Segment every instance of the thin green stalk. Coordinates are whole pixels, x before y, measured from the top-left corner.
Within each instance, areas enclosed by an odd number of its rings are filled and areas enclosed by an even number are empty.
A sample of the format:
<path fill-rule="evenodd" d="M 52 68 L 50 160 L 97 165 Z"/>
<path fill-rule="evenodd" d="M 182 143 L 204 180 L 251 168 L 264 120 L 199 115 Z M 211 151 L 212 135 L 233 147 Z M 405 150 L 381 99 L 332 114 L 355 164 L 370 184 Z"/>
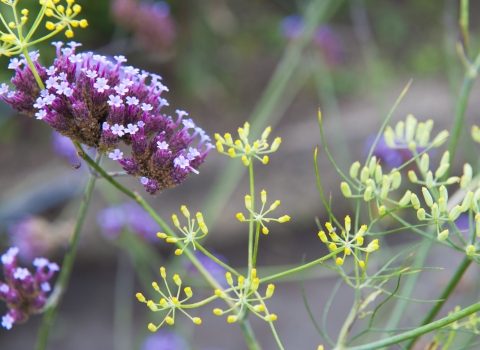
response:
<path fill-rule="evenodd" d="M 340 248 L 336 250 L 319 259 L 317 259 L 311 262 L 289 270 L 285 271 L 260 279 L 259 283 L 262 284 L 291 274 L 302 271 L 315 265 L 323 263 L 323 262 L 331 257 L 336 255 L 343 251 L 343 248 Z"/>
<path fill-rule="evenodd" d="M 462 130 L 464 126 L 465 112 L 467 107 L 469 95 L 471 90 L 472 84 L 474 79 L 466 72 L 462 85 L 460 93 L 459 100 L 456 110 L 453 125 L 453 129 L 451 134 L 450 141 L 448 146 L 448 150 L 450 154 L 450 164 L 453 164 L 453 161 Z M 449 175 L 452 167 L 449 168 L 443 178 L 446 179 Z"/>
<path fill-rule="evenodd" d="M 85 191 L 83 200 L 80 206 L 72 237 L 71 238 L 68 250 L 63 261 L 58 280 L 52 293 L 46 305 L 46 309 L 37 339 L 36 350 L 44 350 L 47 345 L 50 332 L 59 305 L 64 293 L 65 293 L 72 271 L 77 249 L 79 239 L 90 201 L 96 179 L 96 178 L 90 175 Z M 95 165 L 96 163 L 92 160 Z"/>
<path fill-rule="evenodd" d="M 240 274 L 234 269 L 228 265 L 224 263 L 205 249 L 204 247 L 197 242 L 193 242 L 195 243 L 195 247 L 199 249 L 201 251 L 212 260 L 224 268 L 232 273 L 237 276 L 240 276 Z"/>
<path fill-rule="evenodd" d="M 452 314 L 439 320 L 403 333 L 390 337 L 386 339 L 354 347 L 342 348 L 344 350 L 372 350 L 381 348 L 400 343 L 409 339 L 416 338 L 424 334 L 438 329 L 470 315 L 476 312 L 480 311 L 480 301 L 466 308 Z"/>
<path fill-rule="evenodd" d="M 254 219 L 253 214 L 255 206 L 254 178 L 253 163 L 253 157 L 251 160 L 250 158 L 249 169 L 250 194 L 251 200 L 251 207 L 249 211 L 250 212 L 249 219 L 250 219 L 249 223 L 249 227 L 248 256 L 248 273 L 250 277 L 253 266 L 253 251 L 254 229 Z"/>
<path fill-rule="evenodd" d="M 281 342 L 277 333 L 274 325 L 273 322 L 269 322 L 270 326 L 271 329 L 278 346 L 280 350 L 284 350 L 284 348 Z"/>
<path fill-rule="evenodd" d="M 118 182 L 113 178 L 102 168 L 91 159 L 81 148 L 78 143 L 74 142 L 74 144 L 79 152 L 78 151 L 79 156 L 85 160 L 89 165 L 106 179 L 111 184 L 129 197 L 136 201 L 159 225 L 167 235 L 174 237 L 178 237 L 178 236 L 140 195 L 130 190 Z M 215 289 L 223 290 L 222 286 L 216 281 L 214 277 L 210 274 L 196 257 L 190 249 L 185 249 L 184 254 L 197 269 L 210 285 Z M 250 350 L 260 350 L 261 348 L 254 335 L 248 320 L 244 319 L 239 322 L 239 324 L 244 336 Z M 232 301 L 226 300 L 228 305 L 233 306 Z M 180 248 L 180 242 L 177 242 Z"/>
<path fill-rule="evenodd" d="M 260 235 L 260 222 L 257 222 L 256 232 L 255 237 L 254 249 L 253 256 L 253 260 L 252 265 L 254 269 L 256 266 L 258 250 L 259 239 Z"/>
<path fill-rule="evenodd" d="M 432 307 L 423 320 L 419 326 L 424 326 L 431 322 L 435 317 L 448 299 L 463 275 L 470 265 L 472 261 L 469 257 L 465 257 L 462 261 L 458 268 L 447 285 L 438 298 L 440 300 Z M 414 337 L 407 345 L 406 349 L 412 349 L 418 337 Z"/>
<path fill-rule="evenodd" d="M 28 65 L 32 72 L 36 80 L 36 81 L 41 89 L 41 90 L 45 90 L 45 87 L 40 77 L 39 76 L 37 71 L 31 59 L 27 49 L 26 47 L 23 47 L 22 51 L 28 64 Z"/>

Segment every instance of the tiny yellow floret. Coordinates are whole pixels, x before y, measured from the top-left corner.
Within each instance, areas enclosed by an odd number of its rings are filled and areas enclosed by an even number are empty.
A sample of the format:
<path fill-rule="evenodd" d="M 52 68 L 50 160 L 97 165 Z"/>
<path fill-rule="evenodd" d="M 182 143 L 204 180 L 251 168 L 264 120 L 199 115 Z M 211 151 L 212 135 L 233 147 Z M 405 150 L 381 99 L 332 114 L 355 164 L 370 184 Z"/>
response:
<path fill-rule="evenodd" d="M 343 265 L 343 261 L 344 262 L 342 258 L 339 257 L 335 259 L 337 260 L 335 261 L 337 265 Z"/>
<path fill-rule="evenodd" d="M 165 318 L 165 322 L 170 325 L 173 325 L 174 323 L 174 319 L 172 317 L 168 316 Z"/>
<path fill-rule="evenodd" d="M 245 218 L 243 214 L 242 213 L 238 213 L 237 212 L 236 217 L 239 221 L 244 222 L 245 220 Z"/>
<path fill-rule="evenodd" d="M 174 254 L 178 256 L 182 254 L 183 253 L 181 249 L 176 249 L 174 252 Z"/>
<path fill-rule="evenodd" d="M 154 332 L 158 329 L 157 328 L 153 323 L 149 323 L 147 328 L 148 328 L 149 331 Z"/>
<path fill-rule="evenodd" d="M 74 37 L 74 33 L 73 31 L 69 29 L 70 30 L 66 30 L 65 33 L 65 34 L 67 38 L 72 38 Z"/>
<path fill-rule="evenodd" d="M 198 324 L 196 325 L 200 325 L 202 322 L 202 321 L 199 317 L 195 317 L 193 318 L 192 319 L 193 323 Z"/>
<path fill-rule="evenodd" d="M 237 321 L 237 316 L 231 315 L 230 314 L 227 318 L 227 322 L 229 323 L 233 323 Z"/>
<path fill-rule="evenodd" d="M 217 308 L 216 307 L 213 311 L 214 314 L 218 316 L 220 316 L 224 313 L 223 312 L 221 309 Z"/>
<path fill-rule="evenodd" d="M 193 295 L 193 293 L 191 287 L 186 287 L 185 286 L 184 291 L 188 298 L 192 297 Z"/>
<path fill-rule="evenodd" d="M 166 278 L 166 271 L 165 267 L 161 267 L 160 269 L 160 273 L 162 278 Z"/>
<path fill-rule="evenodd" d="M 155 235 L 160 238 L 163 239 L 167 238 L 167 235 L 164 233 L 159 232 Z"/>
<path fill-rule="evenodd" d="M 269 322 L 275 321 L 277 320 L 277 316 L 274 314 L 269 314 L 271 315 L 267 315 L 265 318 L 266 321 Z"/>
<path fill-rule="evenodd" d="M 264 234 L 268 234 L 269 232 L 268 228 L 267 227 L 263 227 L 262 229 L 262 233 Z"/>
<path fill-rule="evenodd" d="M 279 224 L 280 223 L 284 223 L 290 221 L 290 216 L 286 215 L 283 216 L 278 219 Z"/>
<path fill-rule="evenodd" d="M 137 299 L 141 302 L 145 302 L 146 300 L 142 293 L 136 293 L 136 295 Z"/>
<path fill-rule="evenodd" d="M 359 260 L 358 262 L 359 266 L 363 269 L 365 266 L 365 264 L 363 260 Z"/>
<path fill-rule="evenodd" d="M 253 307 L 256 312 L 263 312 L 265 311 L 265 307 L 261 304 L 257 304 L 259 305 L 256 305 Z"/>

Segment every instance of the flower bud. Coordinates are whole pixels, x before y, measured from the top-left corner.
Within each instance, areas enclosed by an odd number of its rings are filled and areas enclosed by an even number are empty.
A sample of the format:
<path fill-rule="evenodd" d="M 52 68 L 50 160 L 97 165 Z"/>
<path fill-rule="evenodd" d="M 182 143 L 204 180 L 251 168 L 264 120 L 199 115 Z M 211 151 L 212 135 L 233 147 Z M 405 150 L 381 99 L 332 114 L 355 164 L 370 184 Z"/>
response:
<path fill-rule="evenodd" d="M 223 312 L 221 309 L 217 308 L 216 307 L 213 311 L 214 314 L 218 316 L 220 316 L 224 313 Z"/>
<path fill-rule="evenodd" d="M 341 265 L 339 266 L 343 265 L 344 260 L 342 258 L 338 257 L 337 257 L 335 261 L 337 265 Z"/>
<path fill-rule="evenodd" d="M 366 225 L 362 225 L 356 235 L 362 237 L 363 237 L 368 228 L 368 226 Z"/>
<path fill-rule="evenodd" d="M 178 274 L 175 274 L 173 277 L 173 279 L 176 285 L 177 284 L 179 287 L 182 283 L 181 279 Z"/>
<path fill-rule="evenodd" d="M 226 293 L 222 291 L 217 289 L 216 291 L 215 289 L 215 293 L 214 291 L 215 295 L 216 295 L 223 299 L 226 299 L 227 297 Z"/>
<path fill-rule="evenodd" d="M 435 174 L 435 178 L 438 178 L 436 179 L 443 177 L 449 168 L 450 166 L 450 164 L 446 163 L 441 165 L 440 166 L 436 171 Z"/>
<path fill-rule="evenodd" d="M 449 177 L 446 181 L 446 183 L 447 185 L 451 185 L 459 182 L 460 178 L 456 176 L 452 176 L 454 177 Z"/>
<path fill-rule="evenodd" d="M 186 206 L 184 205 L 182 205 L 180 209 L 185 217 L 188 218 L 190 217 L 190 214 Z"/>
<path fill-rule="evenodd" d="M 448 217 L 450 221 L 455 221 L 460 215 L 462 211 L 461 210 L 461 206 L 457 205 L 450 211 Z"/>
<path fill-rule="evenodd" d="M 350 216 L 347 215 L 344 220 L 345 224 L 345 229 L 348 233 L 351 229 L 351 220 Z"/>
<path fill-rule="evenodd" d="M 445 164 L 449 164 L 450 160 L 450 156 L 449 151 L 445 151 L 440 161 L 440 166 Z"/>
<path fill-rule="evenodd" d="M 238 276 L 237 282 L 238 280 L 238 286 L 239 288 L 243 288 L 244 283 L 245 279 L 243 276 Z"/>
<path fill-rule="evenodd" d="M 147 303 L 147 305 L 151 310 L 155 312 L 156 310 L 157 312 L 158 308 L 155 303 L 154 304 L 152 300 L 149 300 Z"/>
<path fill-rule="evenodd" d="M 369 253 L 379 249 L 378 240 L 379 239 L 375 239 L 371 242 L 370 242 L 366 249 L 367 252 Z"/>
<path fill-rule="evenodd" d="M 351 165 L 349 173 L 350 177 L 354 178 L 355 179 L 357 178 L 360 167 L 360 163 L 357 161 Z"/>
<path fill-rule="evenodd" d="M 432 171 L 428 171 L 426 175 L 426 180 L 425 180 L 427 189 L 428 188 L 431 188 L 435 186 L 435 181 L 434 183 L 433 175 Z"/>
<path fill-rule="evenodd" d="M 167 238 L 167 235 L 164 233 L 159 232 L 155 235 L 160 238 L 163 239 Z"/>
<path fill-rule="evenodd" d="M 336 244 L 332 242 L 332 243 L 329 244 L 329 249 L 333 250 L 332 251 L 337 249 L 337 248 Z"/>
<path fill-rule="evenodd" d="M 227 322 L 230 323 L 235 323 L 237 321 L 238 317 L 234 315 L 229 315 L 227 318 Z"/>
<path fill-rule="evenodd" d="M 416 129 L 415 136 L 415 140 L 418 142 L 423 134 L 424 129 L 425 125 L 423 122 L 419 122 Z"/>
<path fill-rule="evenodd" d="M 201 318 L 197 317 L 193 317 L 192 320 L 193 323 L 199 325 L 202 323 L 202 322 Z"/>
<path fill-rule="evenodd" d="M 278 219 L 279 224 L 280 223 L 284 223 L 290 221 L 290 217 L 287 215 L 285 215 L 281 217 Z"/>
<path fill-rule="evenodd" d="M 235 149 L 233 148 L 229 148 L 228 153 L 229 154 L 231 158 L 235 158 L 236 154 Z"/>
<path fill-rule="evenodd" d="M 161 267 L 160 269 L 160 273 L 162 278 L 166 278 L 166 271 L 164 267 Z"/>
<path fill-rule="evenodd" d="M 436 147 L 438 147 L 442 145 L 447 139 L 449 135 L 449 132 L 445 130 L 444 130 L 437 135 L 432 142 L 432 144 Z"/>
<path fill-rule="evenodd" d="M 271 130 L 272 130 L 270 126 L 268 126 L 264 131 L 261 136 L 262 141 L 263 140 L 266 140 L 271 132 Z"/>
<path fill-rule="evenodd" d="M 382 180 L 383 174 L 381 166 L 378 163 L 375 168 L 375 180 L 376 182 L 380 182 Z"/>
<path fill-rule="evenodd" d="M 466 251 L 466 255 L 469 256 L 474 256 L 475 254 L 475 246 L 471 245 L 468 245 L 465 250 Z"/>
<path fill-rule="evenodd" d="M 224 136 L 225 144 L 229 146 L 233 145 L 233 141 L 230 133 L 225 133 Z"/>
<path fill-rule="evenodd" d="M 281 139 L 282 138 L 279 137 L 275 138 L 273 142 L 271 147 L 271 151 L 274 152 L 278 149 L 281 143 Z"/>
<path fill-rule="evenodd" d="M 412 114 L 408 114 L 410 115 L 407 115 L 405 126 L 405 138 L 407 142 L 413 141 L 415 133 L 417 124 L 417 120 Z"/>
<path fill-rule="evenodd" d="M 165 318 L 165 322 L 170 325 L 173 325 L 174 323 L 174 319 L 172 317 L 168 316 Z"/>
<path fill-rule="evenodd" d="M 267 233 L 268 235 L 269 231 L 267 227 L 263 227 L 262 229 L 262 233 L 266 235 Z"/>
<path fill-rule="evenodd" d="M 319 231 L 318 235 L 321 240 L 323 243 L 327 243 L 328 241 L 328 239 L 324 231 Z"/>
<path fill-rule="evenodd" d="M 185 287 L 184 290 L 185 293 L 188 298 L 190 298 L 194 295 L 193 294 L 191 287 Z"/>
<path fill-rule="evenodd" d="M 355 237 L 358 245 L 362 246 L 364 242 L 364 238 L 361 236 L 358 235 L 358 233 Z"/>
<path fill-rule="evenodd" d="M 409 170 L 411 171 L 408 171 L 408 175 L 409 179 L 412 183 L 417 183 L 418 181 L 418 179 L 415 172 L 413 170 Z"/>
<path fill-rule="evenodd" d="M 341 185 L 341 189 L 342 193 L 345 197 L 349 198 L 353 195 L 352 194 L 350 187 L 347 182 L 342 182 Z"/>
<path fill-rule="evenodd" d="M 467 163 L 465 163 L 463 168 L 464 174 L 461 178 L 460 187 L 463 188 L 467 188 L 469 185 L 472 179 L 472 173 L 473 171 L 471 165 Z"/>
<path fill-rule="evenodd" d="M 400 121 L 396 124 L 395 129 L 395 136 L 399 139 L 404 139 L 405 135 L 405 125 L 404 121 Z"/>
<path fill-rule="evenodd" d="M 263 312 L 265 311 L 265 307 L 261 304 L 258 304 L 254 306 L 253 307 L 256 312 Z"/>
<path fill-rule="evenodd" d="M 262 159 L 262 163 L 265 164 L 267 164 L 269 162 L 269 158 L 266 154 Z"/>
<path fill-rule="evenodd" d="M 265 190 L 262 190 L 261 193 L 261 200 L 262 204 L 265 204 L 267 200 L 267 194 Z"/>
<path fill-rule="evenodd" d="M 270 314 L 265 317 L 265 321 L 270 322 L 276 321 L 277 320 L 277 316 L 274 314 Z"/>
<path fill-rule="evenodd" d="M 389 191 L 389 186 L 384 184 L 383 186 L 382 184 L 382 188 L 380 192 L 380 198 L 382 199 L 386 199 L 388 195 Z"/>
<path fill-rule="evenodd" d="M 419 164 L 419 168 L 421 172 L 422 173 L 424 174 L 428 172 L 429 168 L 429 157 L 427 153 L 424 153 L 421 157 Z"/>
<path fill-rule="evenodd" d="M 225 276 L 226 276 L 227 283 L 231 286 L 233 286 L 233 280 L 230 272 L 226 272 Z"/>
<path fill-rule="evenodd" d="M 469 191 L 466 195 L 461 205 L 461 211 L 464 212 L 468 210 L 473 199 L 473 192 Z"/>
<path fill-rule="evenodd" d="M 202 233 L 207 234 L 208 232 L 208 228 L 205 223 L 200 223 L 199 226 L 202 232 Z"/>
<path fill-rule="evenodd" d="M 410 198 L 414 209 L 418 210 L 420 207 L 420 203 L 418 198 L 416 194 L 412 193 Z"/>
<path fill-rule="evenodd" d="M 384 207 L 383 205 L 379 207 L 378 210 L 379 215 L 383 216 L 384 214 L 385 216 L 386 210 L 385 205 Z"/>
<path fill-rule="evenodd" d="M 159 290 L 160 290 L 158 285 L 157 282 L 152 282 L 152 287 L 153 287 L 155 291 L 159 292 Z"/>
<path fill-rule="evenodd" d="M 158 329 L 157 328 L 153 323 L 149 323 L 147 328 L 148 328 L 149 331 L 154 332 Z"/>
<path fill-rule="evenodd" d="M 281 203 L 280 200 L 277 200 L 270 206 L 269 211 L 272 211 L 276 209 L 280 204 Z"/>
<path fill-rule="evenodd" d="M 274 291 L 275 287 L 274 284 L 270 284 L 267 286 L 266 293 L 266 298 L 269 298 L 273 296 Z"/>
<path fill-rule="evenodd" d="M 440 215 L 440 212 L 437 203 L 434 203 L 431 208 L 431 213 L 432 217 L 434 220 L 438 220 Z"/>
<path fill-rule="evenodd" d="M 401 175 L 399 171 L 395 171 L 392 176 L 391 181 L 392 185 L 392 189 L 395 190 L 399 188 L 401 184 Z"/>
<path fill-rule="evenodd" d="M 423 208 L 419 208 L 421 209 L 418 209 L 417 213 L 417 217 L 420 221 L 425 220 L 426 216 L 425 215 L 425 210 Z"/>
<path fill-rule="evenodd" d="M 449 230 L 447 229 L 443 231 L 438 233 L 437 238 L 439 241 L 443 241 L 447 239 L 449 234 Z"/>
<path fill-rule="evenodd" d="M 237 219 L 241 222 L 245 221 L 245 218 L 243 214 L 241 213 L 237 213 L 236 216 Z"/>
<path fill-rule="evenodd" d="M 176 243 L 178 242 L 178 238 L 172 237 L 168 237 L 166 240 L 167 243 Z"/>
<path fill-rule="evenodd" d="M 257 291 L 259 286 L 260 281 L 259 278 L 253 278 L 250 287 L 252 291 Z"/>
<path fill-rule="evenodd" d="M 248 157 L 244 155 L 241 158 L 241 159 L 245 166 L 249 166 L 250 162 L 250 158 L 246 158 Z"/>
<path fill-rule="evenodd" d="M 358 263 L 358 264 L 362 269 L 365 268 L 365 262 L 363 260 L 359 260 Z"/>
<path fill-rule="evenodd" d="M 248 210 L 250 210 L 252 205 L 251 196 L 249 195 L 247 195 L 243 198 L 245 198 L 245 205 Z"/>
<path fill-rule="evenodd" d="M 174 224 L 174 226 L 178 228 L 180 227 L 180 222 L 179 224 L 178 218 L 176 214 L 173 214 L 172 216 L 172 220 Z"/>
<path fill-rule="evenodd" d="M 476 142 L 480 143 L 480 130 L 478 126 L 474 125 L 472 128 L 471 133 L 472 139 Z"/>
<path fill-rule="evenodd" d="M 395 148 L 395 134 L 393 130 L 390 126 L 388 126 L 385 128 L 384 135 L 384 139 L 386 143 L 389 148 Z"/>
<path fill-rule="evenodd" d="M 334 229 L 330 222 L 326 222 L 325 225 L 325 226 L 329 232 L 329 233 L 333 231 L 334 231 Z"/>
<path fill-rule="evenodd" d="M 142 293 L 137 293 L 136 295 L 137 299 L 141 302 L 145 302 L 146 300 Z"/>
<path fill-rule="evenodd" d="M 399 202 L 399 206 L 402 207 L 406 206 L 410 203 L 411 197 L 412 194 L 410 190 L 407 190 L 403 197 L 401 198 Z"/>
<path fill-rule="evenodd" d="M 364 200 L 367 202 L 371 200 L 372 199 L 372 195 L 373 191 L 372 187 L 368 186 L 365 191 L 364 194 Z"/>
<path fill-rule="evenodd" d="M 372 156 L 369 162 L 369 167 L 368 165 L 369 171 L 370 176 L 374 176 L 376 168 L 377 163 L 377 159 L 376 156 Z"/>
<path fill-rule="evenodd" d="M 362 183 L 366 183 L 367 179 L 368 181 L 369 175 L 369 169 L 367 167 L 363 167 L 360 174 L 360 179 Z"/>
<path fill-rule="evenodd" d="M 448 200 L 448 193 L 447 188 L 443 185 L 439 187 L 439 192 L 440 198 L 444 199 L 446 203 Z"/>
<path fill-rule="evenodd" d="M 438 205 L 440 213 L 445 213 L 447 209 L 446 202 L 444 198 L 440 198 L 438 201 Z"/>
<path fill-rule="evenodd" d="M 425 201 L 428 207 L 431 207 L 433 204 L 433 199 L 430 193 L 427 188 L 423 187 L 422 186 L 422 191 L 424 198 Z"/>

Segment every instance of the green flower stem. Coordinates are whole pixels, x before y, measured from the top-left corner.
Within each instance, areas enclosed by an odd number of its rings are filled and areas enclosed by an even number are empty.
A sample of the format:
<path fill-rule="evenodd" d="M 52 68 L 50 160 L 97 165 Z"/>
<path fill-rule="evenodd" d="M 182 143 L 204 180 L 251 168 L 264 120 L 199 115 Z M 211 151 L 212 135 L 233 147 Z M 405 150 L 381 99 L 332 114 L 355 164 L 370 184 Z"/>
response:
<path fill-rule="evenodd" d="M 16 9 L 16 2 L 12 7 L 13 12 L 14 16 L 15 23 L 17 26 L 18 36 L 21 42 L 22 41 L 24 40 L 22 32 L 22 25 L 19 23 L 21 23 L 18 19 L 18 17 Z"/>
<path fill-rule="evenodd" d="M 345 249 L 343 248 L 339 248 L 332 252 L 321 258 L 295 268 L 285 271 L 260 279 L 260 284 L 268 282 L 294 273 L 299 272 L 316 265 L 321 264 L 326 260 L 340 253 Z"/>
<path fill-rule="evenodd" d="M 36 350 L 42 350 L 46 348 L 52 324 L 62 297 L 66 290 L 74 264 L 78 243 L 78 242 L 89 205 L 96 179 L 96 178 L 90 175 L 85 191 L 83 200 L 80 206 L 72 237 L 71 238 L 68 250 L 63 261 L 59 276 L 53 292 L 47 302 L 45 314 L 39 332 L 36 345 Z M 92 159 L 93 164 L 96 164 Z"/>
<path fill-rule="evenodd" d="M 142 208 L 146 210 L 149 214 L 169 236 L 180 238 L 163 220 L 143 198 L 139 194 L 132 191 L 116 181 L 115 179 L 108 175 L 108 173 L 91 159 L 81 148 L 77 142 L 73 142 L 78 151 L 78 155 L 86 161 L 89 166 L 90 166 L 105 178 L 111 184 L 129 197 L 136 201 Z M 194 254 L 189 249 L 185 249 L 184 254 L 198 270 L 211 286 L 216 289 L 223 290 L 223 288 L 198 260 Z M 260 350 L 261 348 L 254 335 L 248 320 L 244 319 L 239 322 L 241 328 L 248 346 L 250 350 Z M 228 300 L 225 300 L 230 307 L 234 306 L 232 302 Z M 179 241 L 178 245 L 181 249 L 181 241 Z"/>
<path fill-rule="evenodd" d="M 43 19 L 47 5 L 47 3 L 46 0 L 40 11 L 35 21 L 26 36 L 24 40 L 28 42 L 33 35 L 37 29 L 39 24 L 40 24 Z"/>
<path fill-rule="evenodd" d="M 422 335 L 440 328 L 466 317 L 476 312 L 480 311 L 480 301 L 468 307 L 436 321 L 403 333 L 378 341 L 358 346 L 343 348 L 336 348 L 333 350 L 372 350 L 400 343 L 409 339 L 416 338 Z"/>
<path fill-rule="evenodd" d="M 195 241 L 194 243 L 196 248 L 197 248 L 201 251 L 212 260 L 224 268 L 232 273 L 237 276 L 240 276 L 240 273 L 239 273 L 234 269 L 228 265 L 224 263 L 206 250 L 204 247 L 197 242 Z"/>
<path fill-rule="evenodd" d="M 462 261 L 458 268 L 447 285 L 438 298 L 439 301 L 433 306 L 423 320 L 420 325 L 421 327 L 426 325 L 432 321 L 438 313 L 445 303 L 453 291 L 467 269 L 470 265 L 472 261 L 469 257 L 465 257 Z M 411 341 L 407 344 L 406 349 L 412 349 L 413 346 L 418 338 L 418 337 L 413 337 Z M 418 334 L 420 335 L 424 333 Z"/>
<path fill-rule="evenodd" d="M 252 267 L 255 268 L 256 266 L 257 256 L 258 252 L 258 248 L 260 233 L 260 222 L 257 222 L 256 229 L 255 240 L 253 258 Z"/>
<path fill-rule="evenodd" d="M 275 339 L 280 350 L 284 350 L 284 348 L 277 333 L 274 325 L 272 321 L 270 321 L 269 324 Z"/>
<path fill-rule="evenodd" d="M 253 160 L 251 157 L 249 165 L 249 177 L 250 187 L 251 207 L 249 211 L 250 212 L 249 219 L 250 219 L 249 224 L 249 230 L 248 253 L 248 275 L 250 276 L 254 263 L 253 260 L 254 251 L 253 253 L 254 227 L 254 220 L 253 215 L 255 204 L 254 181 Z"/>
<path fill-rule="evenodd" d="M 464 124 L 465 114 L 472 85 L 474 79 L 467 72 L 464 78 L 461 89 L 459 97 L 459 101 L 456 109 L 454 122 L 450 140 L 448 147 L 448 150 L 450 154 L 450 164 L 453 164 L 454 157 Z M 452 167 L 449 168 L 443 178 L 446 179 L 449 175 Z"/>
<path fill-rule="evenodd" d="M 37 71 L 31 59 L 26 46 L 24 46 L 22 50 L 23 53 L 28 64 L 41 90 L 45 90 L 45 87 L 42 81 L 39 76 Z"/>

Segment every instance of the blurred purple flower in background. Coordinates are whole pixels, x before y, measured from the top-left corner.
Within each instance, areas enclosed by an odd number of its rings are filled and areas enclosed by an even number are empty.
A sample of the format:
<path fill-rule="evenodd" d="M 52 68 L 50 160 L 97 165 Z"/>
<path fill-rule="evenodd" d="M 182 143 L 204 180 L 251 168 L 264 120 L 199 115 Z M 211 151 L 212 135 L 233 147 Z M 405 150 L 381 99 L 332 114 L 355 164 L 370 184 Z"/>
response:
<path fill-rule="evenodd" d="M 156 233 L 160 231 L 160 227 L 142 207 L 135 203 L 131 202 L 128 202 L 118 205 L 111 206 L 100 211 L 97 217 L 97 221 L 100 226 L 105 237 L 109 239 L 116 239 L 124 227 L 133 233 L 140 235 L 147 240 L 151 242 L 156 242 L 157 240 Z"/>
<path fill-rule="evenodd" d="M 133 31 L 135 36 L 144 48 L 150 51 L 164 50 L 170 48 L 174 42 L 176 35 L 175 23 L 170 14 L 170 6 L 165 1 L 158 1 L 152 2 L 129 0 L 113 0 L 111 10 L 113 19 L 121 25 Z"/>
<path fill-rule="evenodd" d="M 63 136 L 54 130 L 52 133 L 52 148 L 55 153 L 61 156 L 68 158 L 72 164 L 77 164 L 80 160 L 77 154 L 77 150 L 70 139 L 69 137 Z"/>
<path fill-rule="evenodd" d="M 143 342 L 141 346 L 141 350 L 186 350 L 190 349 L 185 339 L 173 331 L 169 330 L 162 329 L 146 337 Z"/>
<path fill-rule="evenodd" d="M 332 67 L 345 63 L 346 57 L 345 47 L 339 34 L 336 32 L 329 26 L 325 24 L 316 29 L 313 38 L 313 44 L 320 48 L 325 55 L 326 63 Z M 280 26 L 281 33 L 286 39 L 291 40 L 298 38 L 302 33 L 305 27 L 305 21 L 301 16 L 293 14 L 286 17 L 281 21 Z"/>
<path fill-rule="evenodd" d="M 53 224 L 41 217 L 28 215 L 23 218 L 11 224 L 7 230 L 12 245 L 19 248 L 18 256 L 22 261 L 27 262 L 31 261 L 36 256 L 46 256 L 59 247 L 67 244 L 72 231 L 73 223 L 69 221 L 58 222 Z"/>
<path fill-rule="evenodd" d="M 224 276 L 226 269 L 221 266 L 207 256 L 202 252 L 197 250 L 195 253 L 196 258 L 200 261 L 207 271 L 209 271 L 217 280 L 224 281 Z M 193 275 L 199 275 L 199 271 L 197 269 L 190 261 L 185 259 L 185 270 L 189 273 Z M 221 254 L 216 253 L 209 251 L 211 254 L 224 263 L 228 262 L 227 258 Z"/>

